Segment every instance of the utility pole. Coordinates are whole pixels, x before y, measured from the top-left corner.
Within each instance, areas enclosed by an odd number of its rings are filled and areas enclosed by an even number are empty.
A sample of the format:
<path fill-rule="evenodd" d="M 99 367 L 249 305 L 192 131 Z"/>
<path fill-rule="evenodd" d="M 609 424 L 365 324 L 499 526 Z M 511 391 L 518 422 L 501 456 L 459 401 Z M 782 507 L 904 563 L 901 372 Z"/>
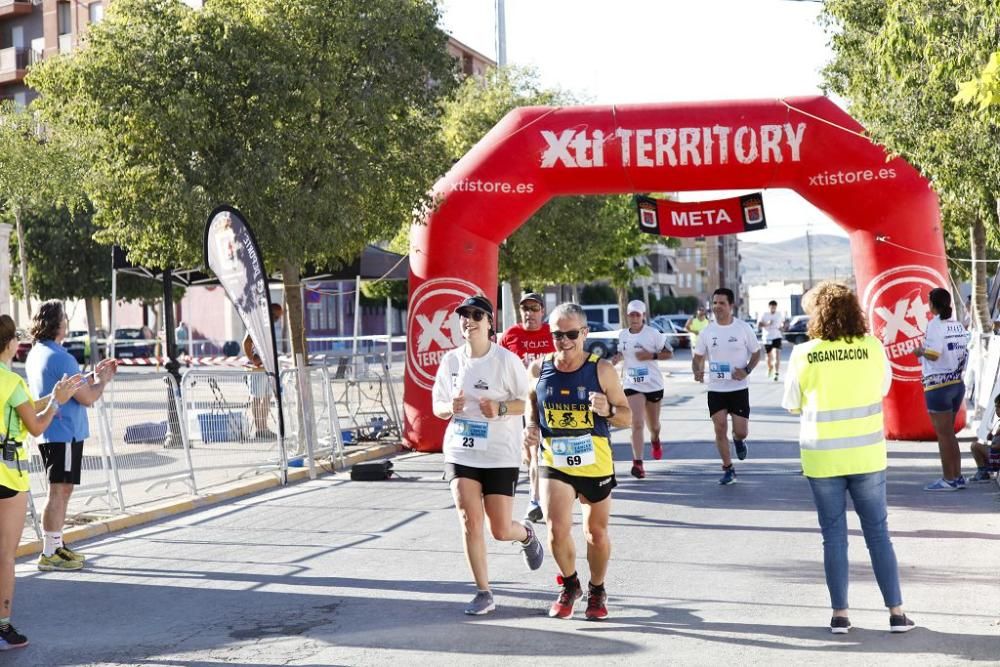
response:
<path fill-rule="evenodd" d="M 504 0 L 496 0 L 495 12 L 496 16 L 496 41 L 497 63 L 499 68 L 505 67 L 507 63 L 506 50 L 505 5 Z M 516 307 L 509 282 L 505 281 L 501 285 L 501 296 L 502 324 L 503 330 L 507 329 L 517 322 L 515 311 Z"/>
<path fill-rule="evenodd" d="M 811 234 L 807 226 L 806 234 L 808 262 L 808 288 L 812 289 L 814 281 L 813 270 L 813 258 L 811 236 Z"/>

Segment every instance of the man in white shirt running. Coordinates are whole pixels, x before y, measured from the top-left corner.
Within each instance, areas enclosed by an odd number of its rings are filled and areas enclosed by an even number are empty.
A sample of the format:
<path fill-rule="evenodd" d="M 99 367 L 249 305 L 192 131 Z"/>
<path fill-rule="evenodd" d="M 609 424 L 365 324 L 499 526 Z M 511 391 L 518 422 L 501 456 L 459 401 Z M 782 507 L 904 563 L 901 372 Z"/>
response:
<path fill-rule="evenodd" d="M 768 368 L 768 377 L 777 382 L 779 378 L 780 359 L 783 336 L 782 332 L 785 328 L 785 320 L 782 314 L 777 312 L 777 303 L 774 299 L 768 303 L 768 310 L 759 317 L 757 324 L 758 328 L 761 332 L 761 342 L 764 347 Z"/>
<path fill-rule="evenodd" d="M 747 453 L 746 438 L 748 434 L 750 409 L 747 378 L 759 361 L 760 351 L 755 333 L 748 323 L 733 317 L 735 295 L 729 288 L 719 288 L 712 295 L 712 308 L 716 320 L 703 329 L 693 352 L 692 366 L 695 382 L 705 382 L 706 357 L 708 361 L 708 407 L 713 422 L 716 442 L 724 473 L 718 484 L 729 485 L 736 481 L 736 471 L 731 459 L 728 435 L 729 416 L 732 416 L 733 443 L 738 460 L 745 460 Z"/>

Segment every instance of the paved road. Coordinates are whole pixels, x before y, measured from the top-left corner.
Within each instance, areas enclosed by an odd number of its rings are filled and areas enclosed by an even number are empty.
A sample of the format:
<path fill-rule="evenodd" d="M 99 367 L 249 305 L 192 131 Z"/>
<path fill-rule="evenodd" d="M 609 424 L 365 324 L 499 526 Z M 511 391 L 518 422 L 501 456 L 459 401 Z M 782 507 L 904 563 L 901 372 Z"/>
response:
<path fill-rule="evenodd" d="M 351 483 L 342 474 L 256 495 L 85 544 L 89 567 L 82 573 L 37 573 L 30 561 L 19 563 L 15 619 L 33 646 L 3 659 L 21 665 L 370 665 L 567 664 L 589 658 L 632 665 L 693 664 L 952 664 L 970 661 L 1000 665 L 1000 615 L 997 558 L 1000 553 L 1000 506 L 995 485 L 935 496 L 919 489 L 939 474 L 935 444 L 894 442 L 890 449 L 890 523 L 900 562 L 905 606 L 921 627 L 906 635 L 891 635 L 856 520 L 851 521 L 852 631 L 847 637 L 828 634 L 828 598 L 822 576 L 822 548 L 807 483 L 798 473 L 795 422 L 778 409 L 780 386 L 754 376 L 751 452 L 734 487 L 717 487 L 718 468 L 702 393 L 680 360 L 665 364 L 674 371 L 663 413 L 666 459 L 649 465 L 649 477 L 641 481 L 628 477 L 627 433 L 615 433 L 618 480 L 611 529 L 615 553 L 607 582 L 612 617 L 602 624 L 582 621 L 582 606 L 573 621 L 549 620 L 544 613 L 555 594 L 554 565 L 549 557 L 539 572 L 527 573 L 514 545 L 490 543 L 490 568 L 499 610 L 484 618 L 465 617 L 460 611 L 473 592 L 463 557 L 450 494 L 440 478 L 440 455 L 406 455 L 396 462 L 405 478 L 383 483 Z"/>

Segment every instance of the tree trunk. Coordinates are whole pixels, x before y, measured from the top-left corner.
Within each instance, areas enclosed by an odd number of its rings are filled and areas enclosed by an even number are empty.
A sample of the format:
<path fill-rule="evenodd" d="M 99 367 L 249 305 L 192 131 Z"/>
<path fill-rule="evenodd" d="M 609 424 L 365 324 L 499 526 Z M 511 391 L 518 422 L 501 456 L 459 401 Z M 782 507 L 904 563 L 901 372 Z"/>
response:
<path fill-rule="evenodd" d="M 619 309 L 619 326 L 624 329 L 627 325 L 626 311 L 628 300 L 628 288 L 623 286 L 615 287 Z"/>
<path fill-rule="evenodd" d="M 980 330 L 987 333 L 992 331 L 992 326 L 990 308 L 987 302 L 987 272 L 985 260 L 986 256 L 986 231 L 984 221 L 976 215 L 970 230 L 970 248 L 973 261 L 972 270 L 972 297 L 974 320 L 979 322 Z M 1000 212 L 1000 201 L 998 201 L 998 212 Z"/>
<path fill-rule="evenodd" d="M 511 275 L 508 282 L 510 286 L 511 294 L 514 305 L 515 318 L 515 322 L 521 323 L 522 319 L 520 313 L 519 302 L 522 296 L 522 285 L 520 277 L 517 275 Z"/>
<path fill-rule="evenodd" d="M 97 314 L 95 307 L 95 299 L 87 298 L 84 300 L 86 320 L 87 321 L 88 335 L 89 361 L 92 367 L 95 367 L 101 360 L 100 344 L 96 335 L 97 324 L 96 320 Z"/>
<path fill-rule="evenodd" d="M 31 291 L 28 276 L 28 272 L 26 256 L 26 248 L 25 237 L 20 213 L 21 213 L 19 205 L 13 207 L 18 244 L 19 267 L 23 297 L 26 307 L 28 319 L 32 317 Z"/>
<path fill-rule="evenodd" d="M 300 285 L 300 274 L 298 266 L 292 264 L 286 260 L 282 260 L 281 266 L 287 310 L 285 316 L 288 322 L 292 358 L 301 353 L 306 366 L 309 362 L 305 338 L 303 308 Z"/>

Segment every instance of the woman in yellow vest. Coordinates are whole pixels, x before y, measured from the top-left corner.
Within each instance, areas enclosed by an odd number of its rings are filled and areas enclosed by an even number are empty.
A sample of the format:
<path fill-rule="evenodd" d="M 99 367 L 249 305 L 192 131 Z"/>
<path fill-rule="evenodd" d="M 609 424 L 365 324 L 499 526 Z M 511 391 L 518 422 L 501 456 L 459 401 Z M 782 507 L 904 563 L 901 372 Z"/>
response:
<path fill-rule="evenodd" d="M 23 530 L 29 486 L 28 469 L 28 457 L 24 441 L 27 434 L 40 435 L 50 424 L 60 405 L 70 400 L 82 382 L 80 374 L 58 381 L 52 394 L 38 401 L 33 400 L 23 379 L 9 369 L 18 345 L 18 334 L 13 320 L 7 315 L 0 315 L 0 425 L 2 440 L 0 463 L 0 651 L 28 646 L 27 638 L 15 630 L 10 621 L 15 579 L 14 567 L 17 547 Z"/>
<path fill-rule="evenodd" d="M 812 489 L 823 539 L 825 575 L 833 610 L 830 627 L 833 634 L 846 634 L 851 626 L 848 616 L 848 557 L 846 497 L 849 493 L 861 524 L 876 578 L 886 606 L 890 609 L 890 632 L 906 632 L 915 626 L 903 611 L 897 563 L 887 526 L 886 477 L 887 458 L 881 400 L 888 391 L 893 377 L 881 341 L 867 333 L 867 325 L 856 295 L 844 284 L 826 281 L 807 293 L 804 306 L 811 318 L 807 329 L 811 340 L 792 349 L 782 405 L 795 414 L 801 414 L 800 445 L 802 469 Z"/>

